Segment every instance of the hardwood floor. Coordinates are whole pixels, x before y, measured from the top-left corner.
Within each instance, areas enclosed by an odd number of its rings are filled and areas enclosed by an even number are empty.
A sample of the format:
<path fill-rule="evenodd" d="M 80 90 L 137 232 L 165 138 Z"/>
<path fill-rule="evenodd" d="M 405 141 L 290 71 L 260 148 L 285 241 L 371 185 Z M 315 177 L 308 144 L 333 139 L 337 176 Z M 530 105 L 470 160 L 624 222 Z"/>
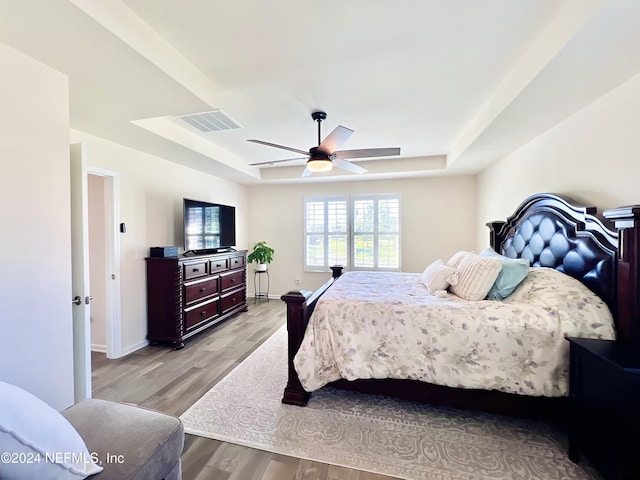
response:
<path fill-rule="evenodd" d="M 92 352 L 93 397 L 138 405 L 179 416 L 248 356 L 264 341 L 285 323 L 285 304 L 277 299 L 256 304 L 250 299 L 248 312 L 238 315 L 187 341 L 185 348 L 178 351 L 162 346 L 148 346 L 120 359 L 110 360 L 103 354 Z M 392 480 L 396 478 L 281 455 L 187 434 L 182 458 L 183 480 Z"/>

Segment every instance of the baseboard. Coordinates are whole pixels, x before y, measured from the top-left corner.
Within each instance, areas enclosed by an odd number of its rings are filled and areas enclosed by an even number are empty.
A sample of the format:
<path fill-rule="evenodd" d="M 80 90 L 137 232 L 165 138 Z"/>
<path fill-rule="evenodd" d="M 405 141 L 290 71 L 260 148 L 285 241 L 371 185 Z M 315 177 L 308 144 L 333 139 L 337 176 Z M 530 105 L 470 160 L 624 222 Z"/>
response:
<path fill-rule="evenodd" d="M 255 299 L 255 294 L 250 292 L 247 292 L 247 302 L 249 303 L 253 300 Z M 269 294 L 268 297 L 271 300 L 280 300 L 280 297 L 282 296 L 275 294 Z M 263 298 L 265 297 L 260 297 Z"/>
<path fill-rule="evenodd" d="M 107 350 L 106 345 L 96 344 L 91 344 L 91 350 L 92 352 L 105 353 L 106 355 Z"/>
<path fill-rule="evenodd" d="M 122 354 L 119 358 L 123 357 L 136 351 L 148 345 L 149 345 L 149 343 L 146 339 L 142 341 L 122 349 Z"/>

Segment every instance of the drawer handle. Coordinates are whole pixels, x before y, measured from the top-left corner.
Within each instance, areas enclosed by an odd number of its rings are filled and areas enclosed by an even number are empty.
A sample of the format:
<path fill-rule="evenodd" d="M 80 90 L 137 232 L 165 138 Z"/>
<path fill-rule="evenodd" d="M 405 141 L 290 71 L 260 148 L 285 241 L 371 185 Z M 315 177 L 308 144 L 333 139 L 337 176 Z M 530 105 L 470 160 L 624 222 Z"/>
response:
<path fill-rule="evenodd" d="M 206 288 L 202 287 L 200 290 L 201 294 L 202 293 L 206 291 Z"/>
<path fill-rule="evenodd" d="M 219 268 L 223 265 L 220 264 L 216 264 L 216 267 Z"/>
<path fill-rule="evenodd" d="M 198 268 L 194 268 L 193 267 L 192 272 L 196 273 L 194 272 L 199 272 L 199 269 Z"/>
<path fill-rule="evenodd" d="M 230 280 L 232 283 L 235 282 L 235 278 L 231 278 Z"/>
<path fill-rule="evenodd" d="M 206 310 L 204 310 L 200 312 L 200 314 L 201 316 L 205 316 L 206 314 Z"/>

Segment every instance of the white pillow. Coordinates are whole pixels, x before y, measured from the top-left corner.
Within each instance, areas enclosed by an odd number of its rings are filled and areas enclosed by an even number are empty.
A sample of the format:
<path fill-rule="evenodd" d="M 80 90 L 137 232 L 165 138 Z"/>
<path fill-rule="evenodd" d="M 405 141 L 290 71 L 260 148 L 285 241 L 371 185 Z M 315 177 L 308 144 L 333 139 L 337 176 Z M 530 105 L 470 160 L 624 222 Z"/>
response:
<path fill-rule="evenodd" d="M 460 261 L 457 270 L 457 283 L 450 288 L 451 292 L 460 297 L 467 300 L 475 301 L 484 299 L 493 285 L 502 268 L 502 263 L 499 258 L 491 257 L 483 257 L 473 253 L 467 253 Z"/>
<path fill-rule="evenodd" d="M 0 454 L 4 455 L 0 465 L 0 478 L 19 480 L 45 479 L 50 480 L 79 480 L 100 472 L 103 468 L 95 464 L 82 438 L 72 425 L 56 410 L 32 394 L 14 385 L 0 381 Z"/>
<path fill-rule="evenodd" d="M 473 252 L 463 251 L 459 251 L 452 256 L 447 263 L 447 265 L 451 267 L 458 268 L 462 260 L 467 254 L 471 253 Z"/>
<path fill-rule="evenodd" d="M 438 259 L 426 268 L 421 276 L 420 282 L 428 289 L 429 293 L 433 294 L 437 291 L 442 290 L 446 290 L 451 284 L 456 283 L 456 269 L 452 267 L 445 265 L 441 259 Z"/>

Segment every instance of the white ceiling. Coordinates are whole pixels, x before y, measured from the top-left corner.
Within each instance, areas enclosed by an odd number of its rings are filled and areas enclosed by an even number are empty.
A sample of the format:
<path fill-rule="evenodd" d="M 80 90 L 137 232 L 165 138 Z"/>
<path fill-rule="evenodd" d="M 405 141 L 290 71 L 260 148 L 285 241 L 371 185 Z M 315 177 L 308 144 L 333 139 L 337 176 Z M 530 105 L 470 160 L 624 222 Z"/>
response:
<path fill-rule="evenodd" d="M 233 1 L 197 0 L 0 0 L 0 41 L 70 76 L 71 124 L 73 128 L 240 183 L 343 180 L 476 173 L 590 103 L 640 71 L 640 0 L 625 0 L 324 0 Z M 356 131 L 342 149 L 401 147 L 401 157 L 358 161 L 370 172 L 360 176 L 337 170 L 299 180 L 303 164 L 256 168 L 248 164 L 297 157 L 293 153 L 245 141 L 254 138 L 305 150 L 317 144 L 317 127 L 309 115 L 319 109 L 329 114 L 321 129 L 323 138 L 340 123 Z M 178 115 L 222 109 L 243 128 L 203 134 L 176 119 Z"/>

